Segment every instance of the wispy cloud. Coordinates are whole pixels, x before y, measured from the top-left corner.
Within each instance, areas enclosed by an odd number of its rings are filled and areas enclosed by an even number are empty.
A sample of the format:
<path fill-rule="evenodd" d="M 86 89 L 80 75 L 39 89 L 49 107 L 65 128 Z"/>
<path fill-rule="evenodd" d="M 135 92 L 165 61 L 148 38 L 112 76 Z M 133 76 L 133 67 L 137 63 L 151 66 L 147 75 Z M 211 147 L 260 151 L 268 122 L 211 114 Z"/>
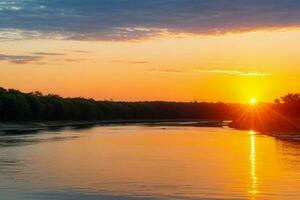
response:
<path fill-rule="evenodd" d="M 66 62 L 80 62 L 85 60 L 86 59 L 77 58 L 79 59 L 69 58 L 58 58 L 51 60 L 55 62 L 57 61 L 61 62 L 59 61 Z"/>
<path fill-rule="evenodd" d="M 4 0 L 0 2 L 0 41 L 31 38 L 71 39 L 76 40 L 122 40 L 139 39 L 147 37 L 152 37 L 168 33 L 209 34 L 222 34 L 230 32 L 237 32 L 273 28 L 300 27 L 300 0 L 267 0 L 263 1 L 259 0 L 233 0 L 229 1 L 211 0 L 118 0 L 103 0 L 99 1 L 89 0 L 21 0 Z"/>
<path fill-rule="evenodd" d="M 151 68 L 146 70 L 149 72 L 153 72 L 164 73 L 184 73 L 189 71 L 186 71 L 182 70 L 171 68 Z"/>
<path fill-rule="evenodd" d="M 80 50 L 72 50 L 69 52 L 82 53 L 88 53 L 88 51 Z"/>
<path fill-rule="evenodd" d="M 144 60 L 111 60 L 109 62 L 113 63 L 117 63 L 132 64 L 147 64 L 151 62 Z"/>
<path fill-rule="evenodd" d="M 223 74 L 233 75 L 244 76 L 260 76 L 264 77 L 266 76 L 270 76 L 273 74 L 269 73 L 262 72 L 248 71 L 231 70 L 217 69 L 196 69 L 195 72 L 206 73 Z"/>
<path fill-rule="evenodd" d="M 64 53 L 60 53 L 46 52 L 34 52 L 31 54 L 42 56 L 58 56 L 67 55 Z"/>
<path fill-rule="evenodd" d="M 146 71 L 152 72 L 165 73 L 202 73 L 221 74 L 229 75 L 242 76 L 254 76 L 265 77 L 273 75 L 271 73 L 254 71 L 248 71 L 224 69 L 178 69 L 167 67 L 163 68 L 151 68 Z"/>
<path fill-rule="evenodd" d="M 0 54 L 0 61 L 6 61 L 16 64 L 25 64 L 35 61 L 39 61 L 43 58 L 42 56 L 38 56 L 22 55 L 12 55 Z"/>
<path fill-rule="evenodd" d="M 6 61 L 15 64 L 26 64 L 31 63 L 40 64 L 38 65 L 46 64 L 45 59 L 49 57 L 56 56 L 63 56 L 68 54 L 63 53 L 45 52 L 32 52 L 31 54 L 27 55 L 20 55 L 4 54 L 0 54 L 0 62 L 2 61 Z M 72 59 L 72 61 L 66 58 L 64 60 L 65 61 L 75 62 Z"/>

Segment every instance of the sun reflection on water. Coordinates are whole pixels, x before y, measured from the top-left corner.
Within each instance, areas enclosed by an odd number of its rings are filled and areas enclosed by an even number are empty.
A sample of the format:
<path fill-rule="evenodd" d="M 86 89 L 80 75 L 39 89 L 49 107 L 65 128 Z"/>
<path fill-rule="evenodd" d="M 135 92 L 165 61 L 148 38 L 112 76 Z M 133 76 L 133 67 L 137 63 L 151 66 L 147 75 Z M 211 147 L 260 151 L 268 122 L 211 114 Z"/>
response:
<path fill-rule="evenodd" d="M 258 193 L 257 188 L 257 184 L 256 167 L 256 154 L 255 137 L 255 131 L 251 131 L 253 130 L 249 131 L 250 137 L 250 154 L 251 172 L 251 182 L 252 180 L 251 190 L 248 192 L 252 194 L 256 194 Z"/>

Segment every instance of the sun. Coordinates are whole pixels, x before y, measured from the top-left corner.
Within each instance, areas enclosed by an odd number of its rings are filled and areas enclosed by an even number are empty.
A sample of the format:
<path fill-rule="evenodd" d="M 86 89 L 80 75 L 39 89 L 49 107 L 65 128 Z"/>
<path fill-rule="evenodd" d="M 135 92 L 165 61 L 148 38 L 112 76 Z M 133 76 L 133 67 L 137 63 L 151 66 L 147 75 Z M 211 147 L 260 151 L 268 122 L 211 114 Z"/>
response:
<path fill-rule="evenodd" d="M 250 101 L 251 104 L 254 105 L 257 103 L 257 99 L 255 98 L 251 98 Z"/>

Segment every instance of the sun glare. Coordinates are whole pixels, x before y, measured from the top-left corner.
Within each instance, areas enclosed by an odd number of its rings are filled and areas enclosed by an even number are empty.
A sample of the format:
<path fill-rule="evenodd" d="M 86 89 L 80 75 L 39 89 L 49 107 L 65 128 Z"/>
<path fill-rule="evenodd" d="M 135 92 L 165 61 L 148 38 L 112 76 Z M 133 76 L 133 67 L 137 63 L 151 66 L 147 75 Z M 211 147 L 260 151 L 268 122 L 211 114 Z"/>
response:
<path fill-rule="evenodd" d="M 250 135 L 255 135 L 256 134 L 255 131 L 251 130 L 249 132 Z"/>
<path fill-rule="evenodd" d="M 257 103 L 257 99 L 255 98 L 251 98 L 250 101 L 251 104 L 253 105 Z"/>

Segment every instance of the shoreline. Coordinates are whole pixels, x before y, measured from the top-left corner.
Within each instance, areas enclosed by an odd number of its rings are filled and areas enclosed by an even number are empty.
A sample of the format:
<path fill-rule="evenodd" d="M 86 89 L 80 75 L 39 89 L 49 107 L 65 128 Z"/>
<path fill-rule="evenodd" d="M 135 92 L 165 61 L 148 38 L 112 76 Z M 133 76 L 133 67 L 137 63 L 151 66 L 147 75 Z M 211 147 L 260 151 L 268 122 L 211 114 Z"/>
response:
<path fill-rule="evenodd" d="M 138 125 L 161 126 L 171 126 L 210 127 L 220 127 L 218 128 L 227 127 L 232 128 L 238 130 L 250 130 L 245 127 L 236 127 L 231 125 L 235 122 L 228 120 L 199 119 L 145 119 L 141 120 L 107 120 L 85 121 L 40 121 L 18 122 L 0 122 L 0 135 L 11 134 L 13 135 L 32 134 L 43 131 L 49 131 L 58 130 L 66 128 L 78 129 L 89 128 L 99 126 L 126 125 Z M 300 131 L 274 130 L 253 130 L 260 134 L 265 135 L 271 136 L 277 138 L 283 138 L 300 139 Z"/>
<path fill-rule="evenodd" d="M 252 118 L 248 119 L 240 119 L 232 121 L 229 125 L 230 129 L 231 128 L 242 130 L 251 130 L 262 133 L 266 135 L 276 136 L 289 135 L 300 135 L 300 119 L 296 118 L 286 118 L 280 117 L 260 118 L 256 117 Z"/>
<path fill-rule="evenodd" d="M 198 119 L 160 119 L 156 120 L 150 119 L 146 119 L 144 120 L 108 120 L 86 121 L 43 121 L 21 122 L 0 122 L 0 133 L 26 133 L 44 131 L 50 130 L 70 127 L 75 128 L 82 128 L 95 126 L 118 125 L 126 125 L 139 124 L 154 125 L 183 126 L 187 126 L 210 127 L 219 127 L 228 126 L 229 122 L 225 120 Z"/>

